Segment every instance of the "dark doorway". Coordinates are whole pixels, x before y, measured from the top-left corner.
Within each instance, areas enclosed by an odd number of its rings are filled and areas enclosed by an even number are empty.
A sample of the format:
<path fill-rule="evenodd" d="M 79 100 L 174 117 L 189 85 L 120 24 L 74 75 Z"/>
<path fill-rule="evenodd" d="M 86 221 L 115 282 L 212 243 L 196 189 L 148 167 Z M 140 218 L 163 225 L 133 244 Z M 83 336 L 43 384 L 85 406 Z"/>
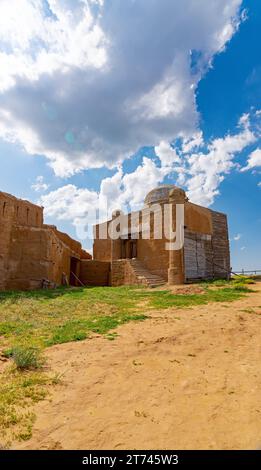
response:
<path fill-rule="evenodd" d="M 78 280 L 79 274 L 80 262 L 77 258 L 71 257 L 70 268 L 70 285 L 73 286 L 78 286 L 79 284 Z"/>
<path fill-rule="evenodd" d="M 131 240 L 130 243 L 130 258 L 136 258 L 137 256 L 137 240 Z"/>
<path fill-rule="evenodd" d="M 136 258 L 137 256 L 137 240 L 123 240 L 122 243 L 122 259 L 129 259 Z"/>

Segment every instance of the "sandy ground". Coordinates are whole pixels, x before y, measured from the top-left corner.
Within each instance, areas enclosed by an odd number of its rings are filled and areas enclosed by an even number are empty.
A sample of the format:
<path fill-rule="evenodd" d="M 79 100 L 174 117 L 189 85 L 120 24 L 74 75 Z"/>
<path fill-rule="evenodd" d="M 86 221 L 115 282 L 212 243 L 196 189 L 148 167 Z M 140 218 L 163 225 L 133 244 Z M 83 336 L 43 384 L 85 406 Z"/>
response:
<path fill-rule="evenodd" d="M 212 304 L 188 309 L 153 312 L 147 321 L 139 323 L 130 323 L 117 329 L 119 335 L 114 342 L 101 337 L 95 337 L 90 340 L 51 347 L 48 352 L 48 360 L 51 370 L 64 374 L 61 384 L 52 389 L 49 398 L 34 407 L 37 416 L 32 439 L 26 443 L 18 444 L 14 448 L 39 449 L 255 449 L 261 447 L 261 282 L 254 286 L 256 292 L 239 301 L 225 304 Z"/>

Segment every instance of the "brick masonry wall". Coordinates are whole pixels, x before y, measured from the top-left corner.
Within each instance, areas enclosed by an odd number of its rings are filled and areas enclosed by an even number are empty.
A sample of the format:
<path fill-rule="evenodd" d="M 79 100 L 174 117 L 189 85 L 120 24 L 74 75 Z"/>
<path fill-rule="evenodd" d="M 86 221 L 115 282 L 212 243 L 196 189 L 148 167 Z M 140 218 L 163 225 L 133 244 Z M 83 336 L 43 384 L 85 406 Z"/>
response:
<path fill-rule="evenodd" d="M 160 240 L 144 240 L 140 239 L 142 240 L 138 240 L 137 247 L 137 258 L 143 263 L 144 267 L 148 269 L 148 271 L 161 277 L 167 281 L 168 277 L 169 256 L 169 252 L 165 248 L 166 239 Z"/>
<path fill-rule="evenodd" d="M 0 192 L 0 223 L 5 221 L 6 219 L 10 220 L 14 223 L 19 225 L 35 227 L 42 227 L 43 223 L 43 208 L 24 200 L 18 199 L 13 196 L 6 193 Z"/>
<path fill-rule="evenodd" d="M 81 260 L 80 274 L 80 278 L 81 282 L 85 285 L 94 286 L 108 286 L 110 281 L 110 263 L 106 262 L 89 260 Z"/>
<path fill-rule="evenodd" d="M 138 280 L 132 269 L 131 264 L 130 266 L 129 260 L 115 260 L 112 262 L 111 269 L 111 284 L 114 288 L 115 287 L 123 285 L 133 285 L 138 284 Z"/>
<path fill-rule="evenodd" d="M 81 243 L 73 239 L 68 235 L 65 233 L 58 231 L 56 227 L 53 229 L 54 233 L 59 240 L 68 247 L 71 251 L 75 253 L 80 257 L 81 257 L 81 253 L 82 249 Z"/>
<path fill-rule="evenodd" d="M 109 240 L 96 240 L 94 241 L 93 250 L 93 258 L 100 261 L 111 261 L 111 240 L 107 239 Z"/>

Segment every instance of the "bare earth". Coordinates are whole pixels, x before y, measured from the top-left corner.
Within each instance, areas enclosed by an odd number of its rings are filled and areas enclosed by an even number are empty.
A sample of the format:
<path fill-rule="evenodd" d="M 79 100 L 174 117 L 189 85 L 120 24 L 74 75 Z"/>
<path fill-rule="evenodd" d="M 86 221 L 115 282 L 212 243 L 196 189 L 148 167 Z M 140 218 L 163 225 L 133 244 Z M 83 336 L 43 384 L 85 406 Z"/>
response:
<path fill-rule="evenodd" d="M 119 336 L 112 342 L 100 336 L 82 342 L 66 344 L 50 348 L 48 354 L 49 368 L 63 374 L 62 383 L 51 390 L 51 395 L 44 401 L 39 403 L 34 410 L 37 416 L 32 439 L 28 443 L 16 444 L 15 448 L 38 449 L 255 449 L 261 447 L 261 282 L 252 287 L 257 291 L 239 301 L 225 304 L 213 304 L 187 309 L 173 309 L 149 313 L 152 317 L 144 322 L 126 324 L 117 330 Z"/>

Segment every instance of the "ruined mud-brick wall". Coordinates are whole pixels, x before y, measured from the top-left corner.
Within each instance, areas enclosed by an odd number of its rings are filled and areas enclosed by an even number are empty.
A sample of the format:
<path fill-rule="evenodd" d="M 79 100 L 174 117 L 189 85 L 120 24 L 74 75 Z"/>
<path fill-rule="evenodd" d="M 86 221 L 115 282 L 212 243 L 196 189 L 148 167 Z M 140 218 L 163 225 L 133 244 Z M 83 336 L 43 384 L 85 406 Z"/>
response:
<path fill-rule="evenodd" d="M 83 284 L 87 286 L 108 286 L 110 282 L 110 269 L 111 263 L 102 261 L 92 260 L 81 260 L 80 273 L 80 279 Z"/>
<path fill-rule="evenodd" d="M 80 243 L 70 238 L 68 235 L 58 231 L 56 227 L 50 226 L 46 226 L 47 237 L 46 250 L 46 259 L 48 263 L 48 272 L 47 279 L 48 279 L 54 282 L 58 285 L 60 285 L 62 281 L 63 273 L 65 274 L 69 282 L 70 279 L 71 263 L 71 258 L 75 258 L 79 261 L 78 266 L 77 273 L 76 273 L 78 277 L 80 273 L 80 261 L 83 254 L 83 251 Z"/>
<path fill-rule="evenodd" d="M 13 229 L 15 225 L 18 226 L 37 228 L 41 227 L 43 223 L 43 209 L 27 201 L 20 200 L 6 193 L 0 192 L 0 289 L 2 290 L 6 288 L 6 284 L 12 269 L 10 265 L 10 258 L 12 255 L 12 249 Z"/>
<path fill-rule="evenodd" d="M 3 192 L 0 192 L 0 223 L 15 223 L 18 225 L 33 227 L 43 227 L 43 208 L 28 201 L 19 199 L 13 196 Z"/>
<path fill-rule="evenodd" d="M 43 225 L 43 208 L 26 201 L 20 200 L 10 195 L 0 192 L 0 289 L 31 289 L 41 287 L 43 278 L 61 285 L 63 272 L 70 278 L 70 272 L 71 256 L 79 259 L 88 257 L 89 255 L 83 251 L 80 243 L 72 239 L 67 235 L 60 232 L 53 226 Z"/>
<path fill-rule="evenodd" d="M 92 257 L 88 253 L 83 250 L 82 249 L 81 243 L 73 239 L 67 234 L 59 231 L 56 226 L 52 225 L 48 225 L 44 224 L 43 227 L 47 229 L 52 231 L 61 242 L 68 247 L 71 251 L 75 253 L 79 256 L 81 255 L 81 251 L 83 251 L 83 252 L 83 256 L 87 256 L 89 260 Z"/>
<path fill-rule="evenodd" d="M 123 285 L 133 285 L 137 284 L 137 279 L 135 274 L 130 264 L 129 260 L 125 259 L 123 260 L 116 260 L 112 261 L 111 270 L 111 277 L 110 282 L 111 286 L 115 287 Z"/>

